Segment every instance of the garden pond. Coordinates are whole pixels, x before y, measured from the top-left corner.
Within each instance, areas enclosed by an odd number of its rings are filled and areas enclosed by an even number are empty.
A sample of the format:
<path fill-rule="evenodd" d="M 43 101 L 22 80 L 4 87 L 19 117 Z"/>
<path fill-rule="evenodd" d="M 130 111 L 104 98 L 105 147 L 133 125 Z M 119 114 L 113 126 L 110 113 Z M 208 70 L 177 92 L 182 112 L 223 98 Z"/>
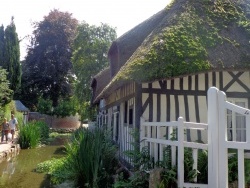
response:
<path fill-rule="evenodd" d="M 52 158 L 57 158 L 62 157 L 65 155 L 64 151 L 64 147 L 65 139 L 63 140 L 60 138 L 56 139 L 48 145 L 43 146 L 35 149 L 26 149 L 20 150 L 19 154 L 0 163 L 0 188 L 31 188 L 29 187 L 36 188 L 49 188 L 53 186 L 51 186 L 46 174 L 40 173 L 35 172 L 36 167 L 39 163 L 43 162 Z"/>

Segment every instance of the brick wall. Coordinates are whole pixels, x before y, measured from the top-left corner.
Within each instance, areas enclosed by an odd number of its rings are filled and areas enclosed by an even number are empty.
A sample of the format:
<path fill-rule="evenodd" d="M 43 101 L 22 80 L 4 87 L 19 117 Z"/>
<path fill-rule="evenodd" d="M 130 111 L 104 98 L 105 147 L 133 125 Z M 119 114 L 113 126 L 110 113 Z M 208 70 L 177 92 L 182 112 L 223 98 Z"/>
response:
<path fill-rule="evenodd" d="M 78 116 L 70 116 L 62 118 L 54 116 L 44 115 L 46 114 L 41 114 L 37 112 L 30 112 L 28 117 L 28 121 L 36 120 L 40 120 L 44 121 L 52 128 L 59 129 L 57 128 L 64 129 L 70 128 L 72 129 L 76 129 L 80 126 L 80 122 Z"/>

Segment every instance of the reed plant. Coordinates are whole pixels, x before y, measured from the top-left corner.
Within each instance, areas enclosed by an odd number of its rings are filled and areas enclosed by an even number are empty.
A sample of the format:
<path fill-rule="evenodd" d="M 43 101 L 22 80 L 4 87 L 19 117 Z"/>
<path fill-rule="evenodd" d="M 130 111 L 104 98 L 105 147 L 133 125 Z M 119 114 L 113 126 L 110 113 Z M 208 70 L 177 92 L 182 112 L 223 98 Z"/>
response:
<path fill-rule="evenodd" d="M 18 142 L 20 145 L 20 146 L 22 149 L 33 148 L 37 147 L 40 142 L 41 132 L 39 127 L 36 122 L 30 122 L 25 125 L 23 125 L 19 126 L 19 129 Z"/>
<path fill-rule="evenodd" d="M 109 181 L 112 174 L 111 170 L 114 170 L 114 161 L 116 161 L 116 148 L 111 142 L 108 138 L 107 134 L 102 130 L 97 128 L 93 130 L 91 130 L 84 128 L 80 128 L 75 132 L 73 140 L 70 144 L 66 146 L 66 150 L 68 158 L 67 162 L 69 171 L 70 171 L 75 183 L 76 187 L 89 187 L 93 188 L 104 187 L 108 187 Z"/>

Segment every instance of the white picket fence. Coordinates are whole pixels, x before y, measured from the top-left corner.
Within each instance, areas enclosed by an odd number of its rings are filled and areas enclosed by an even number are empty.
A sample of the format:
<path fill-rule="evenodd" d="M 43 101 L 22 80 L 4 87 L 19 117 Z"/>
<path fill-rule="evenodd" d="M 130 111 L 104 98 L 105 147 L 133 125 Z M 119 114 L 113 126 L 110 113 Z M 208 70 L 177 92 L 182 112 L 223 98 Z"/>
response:
<path fill-rule="evenodd" d="M 141 148 L 145 146 L 149 146 L 150 155 L 157 161 L 163 160 L 163 153 L 164 147 L 170 145 L 172 149 L 172 165 L 176 165 L 176 162 L 178 163 L 178 187 L 181 188 L 185 187 L 216 188 L 228 188 L 228 148 L 233 148 L 237 150 L 238 156 L 238 188 L 245 188 L 244 156 L 244 150 L 250 150 L 250 110 L 233 104 L 227 101 L 225 93 L 212 86 L 208 91 L 208 123 L 184 122 L 182 117 L 178 118 L 178 121 L 172 122 L 147 122 L 141 117 L 141 128 L 140 137 L 142 141 Z M 184 181 L 184 147 L 192 148 L 194 160 L 193 169 L 197 169 L 198 157 L 198 149 L 208 150 L 208 184 L 189 183 Z M 228 141 L 227 136 L 227 109 L 231 110 L 246 117 L 246 142 Z M 208 141 L 206 144 L 194 142 L 189 142 L 185 141 L 185 129 L 206 131 L 208 137 Z M 176 141 L 170 140 L 171 135 L 173 128 L 176 128 L 178 138 Z M 178 151 L 178 159 L 176 160 L 176 148 Z"/>

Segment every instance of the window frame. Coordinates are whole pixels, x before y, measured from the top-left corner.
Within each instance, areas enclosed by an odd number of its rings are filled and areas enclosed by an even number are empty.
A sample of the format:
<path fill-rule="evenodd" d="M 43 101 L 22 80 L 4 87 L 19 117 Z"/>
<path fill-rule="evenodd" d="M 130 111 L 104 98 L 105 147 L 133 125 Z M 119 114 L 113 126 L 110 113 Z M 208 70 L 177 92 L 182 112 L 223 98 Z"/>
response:
<path fill-rule="evenodd" d="M 238 114 L 232 110 L 230 114 L 229 115 L 229 110 L 226 111 L 227 123 L 227 129 L 228 141 L 246 142 L 246 119 L 243 115 Z M 241 107 L 248 108 L 248 99 L 246 98 L 228 98 L 228 101 L 233 104 L 238 105 L 237 103 L 244 103 L 245 106 L 241 106 Z M 244 127 L 241 127 L 237 126 L 237 118 L 244 117 L 245 124 Z M 244 133 L 240 133 L 240 138 L 237 137 L 237 131 L 244 131 Z M 230 117 L 231 115 L 231 124 L 233 124 L 229 127 L 228 121 Z M 245 134 L 245 136 L 243 135 L 244 134 Z"/>

